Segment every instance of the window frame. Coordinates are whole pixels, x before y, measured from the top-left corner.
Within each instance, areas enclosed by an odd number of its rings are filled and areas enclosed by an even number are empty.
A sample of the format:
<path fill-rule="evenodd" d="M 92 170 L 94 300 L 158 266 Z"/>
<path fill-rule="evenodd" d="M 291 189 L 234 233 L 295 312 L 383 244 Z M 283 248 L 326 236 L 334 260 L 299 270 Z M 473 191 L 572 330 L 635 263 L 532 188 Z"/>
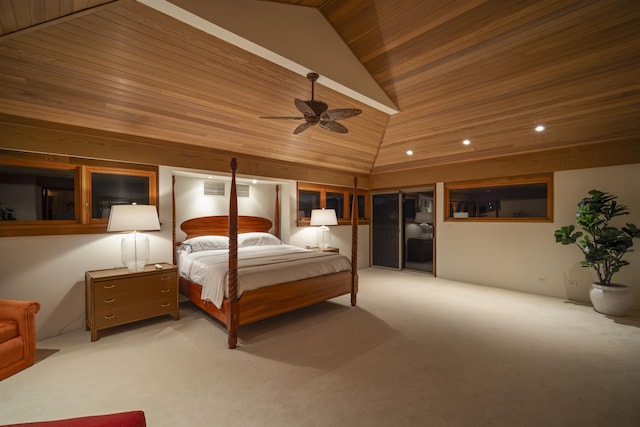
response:
<path fill-rule="evenodd" d="M 61 220 L 22 220 L 0 221 L 0 237 L 51 235 L 97 234 L 107 233 L 108 218 L 92 219 L 90 207 L 91 203 L 91 174 L 95 172 L 102 173 L 111 173 L 119 175 L 145 176 L 149 178 L 149 204 L 158 206 L 158 167 L 150 165 L 141 165 L 53 155 L 48 155 L 0 150 L 0 165 L 74 171 L 74 207 L 75 219 Z"/>
<path fill-rule="evenodd" d="M 444 183 L 444 192 L 443 217 L 444 221 L 457 222 L 553 222 L 553 202 L 554 198 L 553 185 L 553 173 L 541 174 L 500 178 Z M 451 191 L 456 190 L 512 186 L 523 185 L 528 184 L 546 184 L 547 188 L 547 196 L 546 217 L 454 217 L 450 215 L 451 195 Z"/>
<path fill-rule="evenodd" d="M 350 199 L 353 194 L 353 188 L 318 184 L 306 182 L 297 182 L 296 197 L 296 226 L 310 226 L 310 217 L 299 217 L 300 198 L 299 194 L 301 190 L 306 191 L 318 192 L 320 195 L 320 208 L 326 208 L 326 199 L 327 193 L 335 193 L 342 194 L 344 217 L 337 217 L 338 225 L 347 225 L 351 224 L 351 207 Z M 370 216 L 370 210 L 369 191 L 361 189 L 357 189 L 357 196 L 363 196 L 365 205 L 364 218 L 358 218 L 358 224 L 369 224 Z"/>
<path fill-rule="evenodd" d="M 145 170 L 131 169 L 125 169 L 112 167 L 98 166 L 82 166 L 82 173 L 83 193 L 82 197 L 83 214 L 82 223 L 90 223 L 99 224 L 101 223 L 108 224 L 108 218 L 93 218 L 92 211 L 92 173 L 133 176 L 141 176 L 149 178 L 149 204 L 157 206 L 157 197 L 158 193 L 157 182 L 157 173 Z"/>

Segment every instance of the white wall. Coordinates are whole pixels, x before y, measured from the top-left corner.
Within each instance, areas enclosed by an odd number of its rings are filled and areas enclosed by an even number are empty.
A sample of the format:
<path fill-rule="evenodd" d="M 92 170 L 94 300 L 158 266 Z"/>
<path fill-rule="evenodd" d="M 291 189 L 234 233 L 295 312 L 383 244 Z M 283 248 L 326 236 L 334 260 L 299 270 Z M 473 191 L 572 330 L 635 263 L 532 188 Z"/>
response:
<path fill-rule="evenodd" d="M 188 219 L 202 216 L 223 215 L 229 214 L 230 177 L 216 177 L 212 180 L 225 182 L 225 196 L 209 196 L 203 194 L 203 187 L 206 177 L 184 176 L 177 175 L 175 180 L 176 208 L 176 241 L 182 241 L 186 236 L 180 228 L 180 224 Z M 239 215 L 250 215 L 268 218 L 274 221 L 275 211 L 275 188 L 277 184 L 286 187 L 289 183 L 270 183 L 262 180 L 256 184 L 249 184 L 249 181 L 241 183 L 250 185 L 250 198 L 238 197 L 238 209 Z M 288 212 L 288 206 L 284 209 L 281 202 L 281 212 Z"/>
<path fill-rule="evenodd" d="M 84 273 L 88 270 L 122 267 L 120 246 L 121 233 L 110 233 L 98 235 L 39 236 L 25 237 L 10 237 L 0 238 L 2 253 L 0 257 L 0 298 L 34 300 L 40 302 L 42 310 L 36 315 L 37 335 L 39 340 L 85 326 L 85 312 Z M 161 167 L 159 177 L 159 217 L 161 224 L 161 231 L 145 233 L 150 239 L 151 262 L 172 262 L 172 237 L 171 174 Z"/>
<path fill-rule="evenodd" d="M 618 201 L 628 206 L 632 214 L 624 217 L 621 222 L 630 222 L 640 226 L 640 164 L 558 172 L 554 174 L 554 223 L 529 223 L 443 222 L 442 215 L 438 215 L 437 230 L 437 276 L 444 278 L 587 302 L 590 283 L 596 278 L 592 270 L 579 266 L 582 256 L 577 247 L 555 244 L 554 231 L 563 225 L 575 224 L 576 205 L 592 188 L 618 195 Z M 636 296 L 634 308 L 640 309 L 640 242 L 635 241 L 635 250 L 624 258 L 631 263 L 614 276 L 614 281 L 634 287 Z M 438 206 L 443 206 L 443 183 L 438 185 Z"/>
<path fill-rule="evenodd" d="M 587 290 L 593 278 L 590 270 L 578 266 L 581 257 L 577 248 L 555 244 L 552 232 L 560 226 L 573 223 L 576 203 L 591 189 L 595 188 L 618 195 L 621 202 L 627 204 L 634 214 L 624 219 L 640 225 L 640 164 L 624 166 L 562 172 L 555 174 L 555 223 L 460 223 L 442 222 L 442 215 L 437 215 L 437 272 L 439 277 L 582 301 L 588 300 Z M 84 271 L 120 267 L 120 235 L 115 232 L 101 235 L 10 237 L 0 238 L 0 298 L 38 300 L 43 306 L 37 316 L 37 332 L 40 339 L 84 327 Z M 161 231 L 149 233 L 152 262 L 172 261 L 172 169 L 160 166 L 159 185 Z M 295 222 L 295 182 L 284 182 L 281 189 L 282 233 L 283 241 L 300 246 L 314 243 L 315 235 L 312 227 L 296 227 Z M 255 201 L 239 202 L 240 214 L 258 214 L 269 217 L 273 215 L 273 185 L 267 185 L 264 193 L 258 191 Z M 640 243 L 636 243 L 639 248 L 627 258 L 632 263 L 614 277 L 615 281 L 635 286 L 637 296 L 634 308 L 640 308 Z M 333 226 L 331 246 L 340 247 L 340 252 L 350 257 L 351 226 Z M 358 264 L 360 268 L 368 266 L 369 232 L 368 226 L 359 226 Z M 196 214 L 227 214 L 229 203 L 213 204 L 200 207 Z M 442 206 L 443 184 L 438 184 L 438 206 Z M 567 280 L 574 280 L 579 284 L 574 287 L 566 286 Z M 208 209 L 221 211 L 208 213 Z"/>

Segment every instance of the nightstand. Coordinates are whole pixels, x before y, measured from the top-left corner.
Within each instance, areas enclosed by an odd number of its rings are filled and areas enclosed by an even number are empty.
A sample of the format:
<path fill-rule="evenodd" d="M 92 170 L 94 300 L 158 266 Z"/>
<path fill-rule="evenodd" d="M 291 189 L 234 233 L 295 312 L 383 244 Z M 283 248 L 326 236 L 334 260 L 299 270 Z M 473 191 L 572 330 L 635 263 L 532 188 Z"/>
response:
<path fill-rule="evenodd" d="M 157 268 L 154 264 L 148 265 L 140 272 L 129 272 L 127 268 L 118 268 L 102 270 L 88 271 L 85 274 L 86 310 L 86 322 L 87 330 L 91 330 L 91 342 L 98 340 L 100 330 L 162 315 L 170 314 L 175 320 L 179 320 L 179 309 L 178 276 L 177 267 L 168 263 L 160 263 L 161 268 Z"/>
<path fill-rule="evenodd" d="M 322 250 L 318 247 L 311 247 L 310 250 L 315 251 L 331 252 L 335 253 L 339 253 L 339 248 L 333 247 L 327 247 L 326 249 Z"/>

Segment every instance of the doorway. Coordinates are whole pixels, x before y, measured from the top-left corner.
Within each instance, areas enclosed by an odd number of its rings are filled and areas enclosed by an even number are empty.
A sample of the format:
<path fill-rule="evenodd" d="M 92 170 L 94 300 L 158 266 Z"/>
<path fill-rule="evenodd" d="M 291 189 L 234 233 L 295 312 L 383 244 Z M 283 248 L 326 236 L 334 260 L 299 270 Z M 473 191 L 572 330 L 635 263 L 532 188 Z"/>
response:
<path fill-rule="evenodd" d="M 434 216 L 435 208 L 433 187 L 424 189 L 401 191 L 390 193 L 372 194 L 372 265 L 398 269 L 406 269 L 434 273 Z"/>

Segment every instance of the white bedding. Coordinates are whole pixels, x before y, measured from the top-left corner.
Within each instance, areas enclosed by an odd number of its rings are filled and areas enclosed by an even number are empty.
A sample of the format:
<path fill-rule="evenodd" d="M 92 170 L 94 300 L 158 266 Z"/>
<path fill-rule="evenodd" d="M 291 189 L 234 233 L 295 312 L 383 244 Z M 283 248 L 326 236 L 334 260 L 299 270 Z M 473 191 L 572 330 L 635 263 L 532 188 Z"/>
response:
<path fill-rule="evenodd" d="M 279 245 L 269 245 L 242 247 L 238 248 L 238 297 L 245 291 L 267 286 L 344 271 L 351 271 L 350 259 L 342 255 L 333 253 L 312 251 L 289 245 L 281 244 Z M 206 250 L 190 253 L 183 252 L 179 254 L 179 272 L 181 276 L 202 286 L 201 299 L 209 301 L 220 308 L 228 290 L 228 250 Z"/>

